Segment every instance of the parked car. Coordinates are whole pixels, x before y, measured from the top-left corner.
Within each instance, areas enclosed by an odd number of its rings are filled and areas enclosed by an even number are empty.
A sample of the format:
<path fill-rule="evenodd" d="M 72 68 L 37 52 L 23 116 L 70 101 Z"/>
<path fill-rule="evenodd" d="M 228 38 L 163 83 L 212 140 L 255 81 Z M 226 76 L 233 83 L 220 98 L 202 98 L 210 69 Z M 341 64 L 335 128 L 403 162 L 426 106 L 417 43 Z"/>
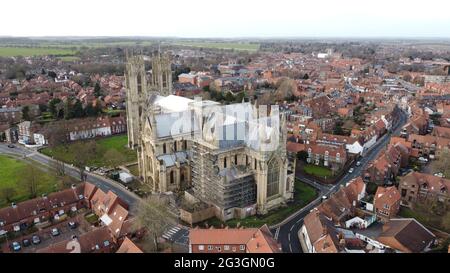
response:
<path fill-rule="evenodd" d="M 69 221 L 71 222 L 68 222 L 68 225 L 70 229 L 75 229 L 77 227 L 77 223 L 73 221 Z"/>
<path fill-rule="evenodd" d="M 323 201 L 327 200 L 327 196 L 325 195 L 322 196 L 322 201 Z"/>
<path fill-rule="evenodd" d="M 437 173 L 436 173 L 433 175 L 441 178 L 445 178 L 445 175 L 443 173 L 439 172 Z"/>
<path fill-rule="evenodd" d="M 31 243 L 29 239 L 23 239 L 22 241 L 22 245 L 25 247 L 27 247 L 31 245 Z"/>
<path fill-rule="evenodd" d="M 16 242 L 13 242 L 11 246 L 11 248 L 15 251 L 19 251 L 21 250 L 21 246 L 20 243 Z"/>
<path fill-rule="evenodd" d="M 15 148 L 15 145 L 11 144 L 8 144 L 7 147 L 10 148 Z"/>
<path fill-rule="evenodd" d="M 354 169 L 355 168 L 351 168 L 348 170 L 348 173 L 351 173 L 349 174 L 353 173 Z"/>
<path fill-rule="evenodd" d="M 361 164 L 360 160 L 359 162 L 358 160 L 356 163 L 356 166 L 360 166 Z"/>
<path fill-rule="evenodd" d="M 32 237 L 32 243 L 35 245 L 40 244 L 41 241 L 39 236 L 35 235 Z"/>
<path fill-rule="evenodd" d="M 51 235 L 53 236 L 57 236 L 61 234 L 60 233 L 58 229 L 57 228 L 53 228 L 51 231 Z"/>

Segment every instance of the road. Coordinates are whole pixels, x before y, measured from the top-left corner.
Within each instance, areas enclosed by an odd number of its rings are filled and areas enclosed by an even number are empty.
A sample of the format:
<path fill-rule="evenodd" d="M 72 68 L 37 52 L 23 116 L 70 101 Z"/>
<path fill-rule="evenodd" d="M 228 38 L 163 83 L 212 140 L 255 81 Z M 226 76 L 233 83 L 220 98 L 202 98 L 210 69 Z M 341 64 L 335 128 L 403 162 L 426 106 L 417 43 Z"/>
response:
<path fill-rule="evenodd" d="M 91 173 L 87 173 L 86 181 L 87 181 L 95 185 L 102 190 L 106 192 L 110 190 L 116 194 L 124 201 L 130 205 L 130 207 L 134 207 L 140 199 L 137 195 L 129 191 L 122 185 L 114 181 L 104 177 Z M 26 148 L 20 145 L 15 145 L 15 148 L 10 148 L 6 146 L 8 145 L 0 142 L 0 154 L 9 154 L 16 157 L 28 158 L 41 164 L 47 166 L 51 166 L 52 160 L 54 163 L 54 160 L 34 150 Z M 66 168 L 66 174 L 79 180 L 80 175 L 78 169 L 67 164 L 65 164 Z"/>
<path fill-rule="evenodd" d="M 319 183 L 303 177 L 297 177 L 301 180 L 315 187 L 319 192 L 319 197 L 283 222 L 279 227 L 273 230 L 281 244 L 283 252 L 290 253 L 301 253 L 302 249 L 298 237 L 298 232 L 303 224 L 304 217 L 315 207 L 321 202 L 322 196 L 327 196 L 327 199 L 332 194 L 339 190 L 340 186 L 345 184 L 352 179 L 361 176 L 362 172 L 366 168 L 370 161 L 374 160 L 383 148 L 384 149 L 389 142 L 391 134 L 390 133 L 384 135 L 360 161 L 362 164 L 358 167 L 354 167 L 354 171 L 352 174 L 348 173 L 337 183 L 332 186 L 326 185 L 322 185 Z M 392 135 L 398 135 L 403 125 L 406 123 L 407 119 L 406 115 L 402 112 L 399 119 L 394 127 L 395 129 L 392 133 Z"/>

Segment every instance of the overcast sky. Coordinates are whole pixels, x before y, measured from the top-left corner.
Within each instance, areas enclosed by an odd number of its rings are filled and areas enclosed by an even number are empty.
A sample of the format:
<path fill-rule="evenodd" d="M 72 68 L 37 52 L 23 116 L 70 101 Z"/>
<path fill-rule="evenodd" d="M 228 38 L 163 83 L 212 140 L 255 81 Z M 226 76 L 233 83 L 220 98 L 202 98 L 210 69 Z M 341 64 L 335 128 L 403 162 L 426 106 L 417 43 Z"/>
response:
<path fill-rule="evenodd" d="M 350 0 L 217 0 L 109 0 L 28 0 L 16 1 L 9 0 L 0 2 L 0 35 L 17 36 L 166 36 L 191 37 L 325 37 L 450 37 L 450 0 L 378 0 L 374 1 Z"/>

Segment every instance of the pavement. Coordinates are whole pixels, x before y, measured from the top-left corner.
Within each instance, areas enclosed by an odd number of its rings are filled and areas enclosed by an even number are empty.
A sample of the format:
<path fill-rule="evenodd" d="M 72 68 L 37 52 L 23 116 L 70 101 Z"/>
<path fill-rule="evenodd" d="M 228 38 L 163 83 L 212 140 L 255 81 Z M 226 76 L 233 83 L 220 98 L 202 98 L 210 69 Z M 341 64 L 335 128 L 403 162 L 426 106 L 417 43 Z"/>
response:
<path fill-rule="evenodd" d="M 124 186 L 110 179 L 92 173 L 86 172 L 86 181 L 91 183 L 95 185 L 102 190 L 106 192 L 110 190 L 116 194 L 124 201 L 129 204 L 131 208 L 137 205 L 141 199 L 140 197 L 126 189 Z M 56 161 L 47 156 L 42 154 L 35 150 L 27 148 L 18 144 L 15 145 L 15 148 L 10 148 L 4 143 L 0 143 L 0 154 L 12 155 L 12 156 L 30 159 L 39 163 L 46 166 L 50 166 Z M 65 166 L 66 174 L 78 180 L 80 176 L 78 168 L 72 166 L 66 163 Z"/>
<path fill-rule="evenodd" d="M 283 252 L 290 253 L 301 253 L 302 251 L 301 245 L 298 236 L 298 232 L 302 226 L 304 217 L 316 206 L 321 203 L 322 196 L 326 196 L 328 198 L 334 193 L 338 191 L 341 185 L 344 185 L 351 180 L 362 175 L 361 174 L 371 161 L 375 159 L 378 154 L 386 147 L 390 140 L 391 135 L 398 135 L 402 127 L 407 122 L 407 116 L 402 112 L 399 119 L 395 125 L 392 134 L 387 133 L 360 159 L 361 165 L 357 167 L 353 166 L 355 172 L 344 175 L 334 186 L 320 184 L 316 181 L 302 177 L 297 177 L 306 183 L 316 188 L 319 192 L 319 197 L 314 200 L 306 206 L 295 213 L 286 219 L 279 225 L 271 227 L 271 229 L 279 243 L 281 243 Z"/>

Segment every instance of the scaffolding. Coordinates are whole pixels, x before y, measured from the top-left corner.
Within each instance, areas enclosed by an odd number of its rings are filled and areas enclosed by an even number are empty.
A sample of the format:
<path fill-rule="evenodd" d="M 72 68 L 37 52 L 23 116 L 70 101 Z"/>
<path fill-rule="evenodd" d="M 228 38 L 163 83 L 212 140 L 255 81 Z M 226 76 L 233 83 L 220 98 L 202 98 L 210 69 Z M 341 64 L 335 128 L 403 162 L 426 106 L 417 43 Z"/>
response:
<path fill-rule="evenodd" d="M 256 184 L 253 172 L 242 166 L 233 166 L 220 171 L 217 164 L 218 158 L 217 152 L 206 146 L 196 142 L 192 148 L 193 155 L 191 164 L 192 168 L 192 180 L 194 195 L 205 202 L 211 203 L 219 207 L 224 210 L 236 207 L 242 208 L 256 203 Z"/>

